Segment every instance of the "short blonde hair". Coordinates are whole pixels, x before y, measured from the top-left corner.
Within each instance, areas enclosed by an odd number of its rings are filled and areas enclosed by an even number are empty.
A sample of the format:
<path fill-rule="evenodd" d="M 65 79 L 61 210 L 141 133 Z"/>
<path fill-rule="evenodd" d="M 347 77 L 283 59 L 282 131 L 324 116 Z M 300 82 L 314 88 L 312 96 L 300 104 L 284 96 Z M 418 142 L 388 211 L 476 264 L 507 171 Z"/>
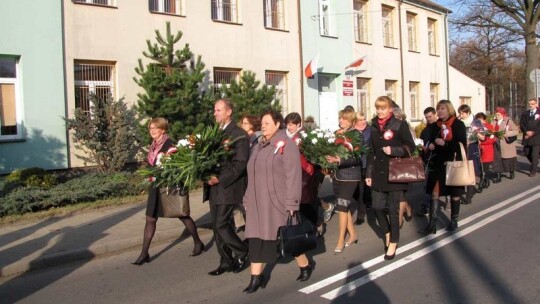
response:
<path fill-rule="evenodd" d="M 375 102 L 375 107 L 383 107 L 383 104 L 387 104 L 388 107 L 393 108 L 394 108 L 395 103 L 392 99 L 387 96 L 383 95 L 378 97 Z"/>
<path fill-rule="evenodd" d="M 354 125 L 357 119 L 355 111 L 348 108 L 346 109 L 344 109 L 339 112 L 339 118 L 345 119 L 351 123 L 351 125 Z"/>
<path fill-rule="evenodd" d="M 149 129 L 152 123 L 156 128 L 166 131 L 168 130 L 169 125 L 167 120 L 163 118 L 153 118 L 149 121 L 148 126 Z"/>
<path fill-rule="evenodd" d="M 450 116 L 456 116 L 456 111 L 451 101 L 447 100 L 441 100 L 437 103 L 436 108 L 436 109 L 440 108 L 438 107 L 444 105 L 448 110 Z"/>

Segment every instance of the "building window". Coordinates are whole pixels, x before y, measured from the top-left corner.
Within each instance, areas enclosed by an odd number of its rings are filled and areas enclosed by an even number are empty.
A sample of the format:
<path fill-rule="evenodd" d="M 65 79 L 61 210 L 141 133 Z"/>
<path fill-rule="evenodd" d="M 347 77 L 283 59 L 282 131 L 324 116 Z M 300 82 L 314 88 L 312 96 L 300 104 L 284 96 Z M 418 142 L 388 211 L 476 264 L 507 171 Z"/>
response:
<path fill-rule="evenodd" d="M 185 14 L 183 10 L 184 8 L 183 0 L 149 0 L 149 10 L 152 12 L 164 13 L 169 14 L 179 15 L 183 15 Z"/>
<path fill-rule="evenodd" d="M 354 14 L 354 24 L 355 38 L 357 42 L 361 42 L 368 43 L 368 29 L 367 12 L 368 4 L 366 0 L 354 0 L 353 6 Z"/>
<path fill-rule="evenodd" d="M 264 0 L 265 27 L 274 29 L 285 30 L 285 15 L 284 0 Z"/>
<path fill-rule="evenodd" d="M 235 23 L 238 23 L 238 11 L 237 0 L 211 0 L 211 11 L 213 20 L 224 21 Z"/>
<path fill-rule="evenodd" d="M 98 5 L 111 6 L 116 7 L 116 0 L 73 0 L 73 2 L 78 3 L 94 4 Z"/>
<path fill-rule="evenodd" d="M 385 95 L 395 101 L 396 95 L 396 81 L 394 80 L 385 80 Z"/>
<path fill-rule="evenodd" d="M 319 19 L 320 35 L 327 36 L 333 36 L 331 14 L 330 0 L 319 0 Z"/>
<path fill-rule="evenodd" d="M 460 103 L 460 105 L 464 105 L 463 104 L 471 106 L 471 97 L 467 96 L 461 96 L 459 97 Z"/>
<path fill-rule="evenodd" d="M 436 20 L 432 19 L 428 19 L 428 38 L 429 54 L 432 55 L 437 55 L 438 50 L 437 47 L 437 41 Z"/>
<path fill-rule="evenodd" d="M 382 6 L 382 16 L 383 38 L 383 42 L 384 46 L 388 47 L 392 47 L 394 46 L 393 29 L 393 11 L 392 7 Z"/>
<path fill-rule="evenodd" d="M 288 104 L 287 73 L 285 72 L 270 71 L 266 71 L 265 76 L 265 81 L 266 85 L 273 86 L 275 87 L 276 91 L 274 100 L 279 102 L 282 107 L 282 113 L 288 113 L 288 109 L 289 105 Z"/>
<path fill-rule="evenodd" d="M 417 82 L 409 82 L 409 93 L 410 97 L 411 115 L 411 119 L 417 119 L 419 116 L 419 106 L 420 108 L 419 100 L 420 100 L 418 95 L 419 89 L 419 83 Z"/>
<path fill-rule="evenodd" d="M 99 98 L 106 98 L 109 96 L 115 97 L 115 87 L 114 83 L 115 75 L 115 64 L 111 62 L 75 61 L 74 69 L 75 89 L 75 107 L 81 109 L 86 112 L 90 111 L 90 104 L 89 95 L 94 94 Z"/>
<path fill-rule="evenodd" d="M 225 86 L 229 86 L 232 82 L 233 80 L 237 82 L 239 82 L 241 69 L 216 68 L 214 68 L 213 76 L 214 84 L 214 91 L 219 94 L 220 90 L 221 87 L 225 85 Z"/>
<path fill-rule="evenodd" d="M 370 100 L 370 92 L 369 88 L 370 80 L 369 78 L 362 78 L 358 77 L 357 80 L 357 89 L 358 111 L 363 112 L 366 119 L 369 120 L 371 119 Z"/>
<path fill-rule="evenodd" d="M 431 83 L 430 86 L 430 102 L 432 107 L 435 107 L 439 99 L 438 94 L 438 84 Z"/>
<path fill-rule="evenodd" d="M 408 43 L 409 51 L 417 51 L 417 39 L 416 20 L 416 15 L 411 13 L 407 13 L 407 17 L 406 15 L 407 21 L 408 39 Z"/>
<path fill-rule="evenodd" d="M 18 60 L 15 58 L 0 58 L 0 140 L 19 139 L 22 135 L 22 120 L 21 113 L 22 109 L 21 102 L 19 98 L 19 77 L 17 69 L 18 67 Z"/>

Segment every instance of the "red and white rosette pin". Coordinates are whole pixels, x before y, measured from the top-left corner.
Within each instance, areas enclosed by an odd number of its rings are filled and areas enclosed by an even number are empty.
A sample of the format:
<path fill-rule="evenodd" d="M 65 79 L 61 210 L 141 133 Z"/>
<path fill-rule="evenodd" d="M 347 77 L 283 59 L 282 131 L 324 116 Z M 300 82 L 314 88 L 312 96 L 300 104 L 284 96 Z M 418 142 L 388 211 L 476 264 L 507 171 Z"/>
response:
<path fill-rule="evenodd" d="M 384 132 L 383 137 L 386 140 L 391 140 L 394 136 L 394 132 L 393 134 L 392 130 L 388 130 Z"/>
<path fill-rule="evenodd" d="M 283 147 L 285 146 L 285 142 L 284 141 L 280 141 L 276 143 L 276 148 L 274 152 L 275 155 L 279 150 L 280 154 L 283 154 Z"/>
<path fill-rule="evenodd" d="M 535 114 L 534 118 L 535 116 L 535 120 L 539 120 L 540 118 L 540 114 Z"/>

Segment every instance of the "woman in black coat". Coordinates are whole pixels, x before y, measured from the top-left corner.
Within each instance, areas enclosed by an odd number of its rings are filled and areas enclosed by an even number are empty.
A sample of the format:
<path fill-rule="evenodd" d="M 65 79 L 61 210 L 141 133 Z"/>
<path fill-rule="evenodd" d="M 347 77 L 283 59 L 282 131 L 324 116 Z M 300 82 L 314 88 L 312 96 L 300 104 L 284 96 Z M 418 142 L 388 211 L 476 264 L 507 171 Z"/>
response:
<path fill-rule="evenodd" d="M 430 206 L 429 221 L 428 226 L 423 230 L 423 234 L 436 233 L 436 224 L 438 216 L 439 202 L 439 196 L 451 196 L 451 220 L 446 229 L 448 231 L 454 231 L 458 226 L 458 220 L 461 200 L 461 196 L 465 194 L 465 186 L 447 186 L 445 182 L 446 176 L 446 161 L 453 161 L 455 155 L 457 160 L 462 160 L 461 150 L 459 143 L 462 143 L 466 150 L 467 142 L 466 128 L 463 122 L 457 118 L 455 109 L 450 101 L 446 100 L 442 100 L 438 102 L 436 109 L 439 118 L 436 123 L 428 125 L 430 137 L 428 140 L 428 149 L 433 152 L 427 178 L 426 193 L 432 196 Z"/>
<path fill-rule="evenodd" d="M 163 216 L 163 212 L 159 196 L 159 189 L 153 186 L 149 191 L 146 213 L 146 222 L 144 230 L 143 245 L 140 255 L 132 264 L 139 265 L 150 262 L 149 248 L 156 229 L 156 225 L 158 218 Z M 160 158 L 168 152 L 174 145 L 172 141 L 168 137 L 166 133 L 168 129 L 168 121 L 162 118 L 154 118 L 148 123 L 149 133 L 153 140 L 149 150 L 147 158 L 149 165 L 154 166 L 160 163 Z M 205 249 L 203 244 L 199 237 L 195 223 L 188 214 L 187 216 L 178 217 L 184 224 L 186 228 L 191 234 L 195 244 L 194 250 L 189 256 L 196 256 L 201 254 Z"/>
<path fill-rule="evenodd" d="M 399 202 L 403 191 L 407 189 L 407 183 L 391 183 L 388 181 L 389 169 L 389 162 L 390 158 L 408 156 L 405 146 L 408 147 L 409 151 L 414 151 L 415 145 L 407 123 L 394 117 L 392 110 L 395 103 L 388 96 L 379 96 L 375 102 L 377 117 L 373 118 L 371 128 L 370 153 L 368 159 L 368 164 L 366 176 L 366 185 L 371 186 L 372 196 L 372 207 L 374 211 L 379 225 L 385 237 L 385 260 L 390 260 L 394 258 L 396 253 L 399 240 Z M 387 208 L 388 213 L 384 212 Z"/>

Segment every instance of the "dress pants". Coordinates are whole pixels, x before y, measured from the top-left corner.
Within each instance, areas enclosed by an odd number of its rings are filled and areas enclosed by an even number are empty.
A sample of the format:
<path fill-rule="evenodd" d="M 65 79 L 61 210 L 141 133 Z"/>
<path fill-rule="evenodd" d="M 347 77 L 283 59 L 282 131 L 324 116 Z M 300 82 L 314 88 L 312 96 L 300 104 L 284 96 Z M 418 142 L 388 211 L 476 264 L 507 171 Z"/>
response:
<path fill-rule="evenodd" d="M 217 249 L 220 256 L 220 265 L 224 268 L 231 269 L 235 267 L 238 259 L 242 259 L 246 257 L 248 252 L 248 247 L 237 235 L 234 230 L 234 226 L 231 221 L 233 213 L 237 206 L 236 204 L 224 205 L 220 205 L 210 204 L 210 210 L 214 236 Z"/>
<path fill-rule="evenodd" d="M 525 148 L 529 148 L 527 150 L 528 153 L 526 155 L 527 158 L 530 162 L 531 163 L 530 172 L 536 172 L 538 164 L 539 158 L 540 145 L 532 145 L 532 146 L 528 146 Z"/>
<path fill-rule="evenodd" d="M 385 234 L 390 233 L 390 243 L 399 243 L 399 202 L 402 191 L 380 192 L 372 189 L 372 208 L 374 211 L 379 225 L 383 234 L 383 240 Z M 388 214 L 385 213 L 385 208 L 388 208 Z"/>

